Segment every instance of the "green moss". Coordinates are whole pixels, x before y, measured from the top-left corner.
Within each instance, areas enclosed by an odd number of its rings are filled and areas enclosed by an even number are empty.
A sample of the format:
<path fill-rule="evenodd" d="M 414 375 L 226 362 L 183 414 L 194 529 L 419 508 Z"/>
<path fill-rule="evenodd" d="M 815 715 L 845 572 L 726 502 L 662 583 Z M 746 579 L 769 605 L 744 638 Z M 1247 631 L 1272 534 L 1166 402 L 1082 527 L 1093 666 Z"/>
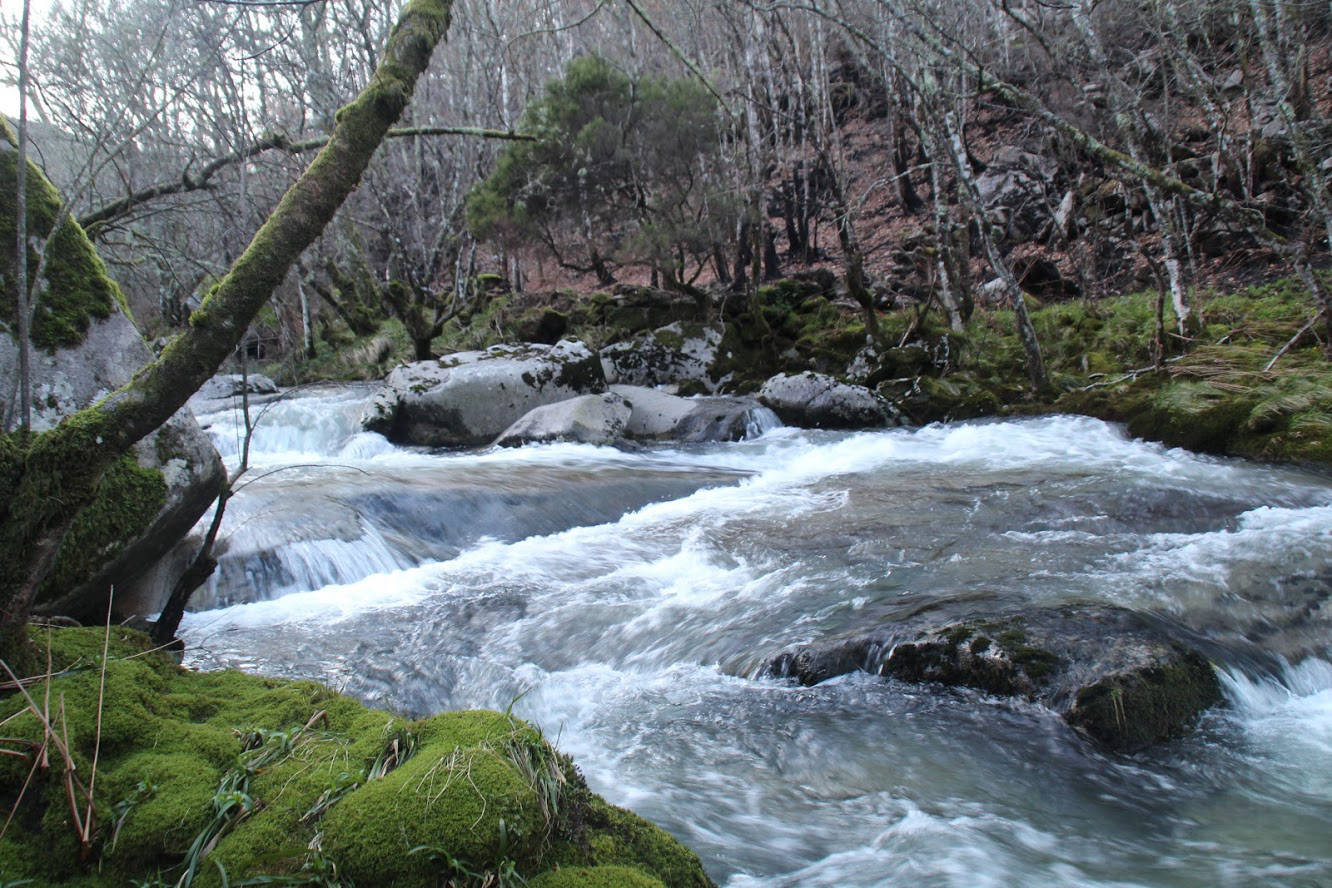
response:
<path fill-rule="evenodd" d="M 650 872 L 671 888 L 688 888 L 712 885 L 695 857 L 661 829 L 629 812 L 609 805 L 594 796 L 585 814 L 588 828 L 587 845 L 591 862 L 598 866 L 636 866 Z"/>
<path fill-rule="evenodd" d="M 1128 429 L 1133 435 L 1195 450 L 1224 453 L 1229 443 L 1244 426 L 1256 403 L 1255 398 L 1249 393 L 1218 388 L 1209 382 L 1182 380 L 1166 383 L 1145 391 L 1129 403 Z"/>
<path fill-rule="evenodd" d="M 505 872 L 526 877 L 559 867 L 624 865 L 650 884 L 709 886 L 696 858 L 662 831 L 590 794 L 574 768 L 525 723 L 494 712 L 446 713 L 413 725 L 344 697 L 316 683 L 266 679 L 234 672 L 194 673 L 149 650 L 141 633 L 113 626 L 109 644 L 97 777 L 98 829 L 87 855 L 80 850 L 58 767 L 35 780 L 0 847 L 0 870 L 6 878 L 32 878 L 37 884 L 111 886 L 161 877 L 175 883 L 198 837 L 216 845 L 197 870 L 195 885 L 221 886 L 220 863 L 231 881 L 262 876 L 311 878 L 335 869 L 341 878 L 365 885 L 434 886 L 449 869 L 474 874 L 478 884 Z M 44 652 L 49 643 L 53 667 L 52 700 L 63 700 L 71 751 L 80 774 L 90 774 L 95 743 L 103 636 L 98 630 L 33 630 L 32 638 Z M 7 737 L 37 741 L 41 725 L 17 696 L 0 700 Z M 0 799 L 14 799 L 29 770 L 23 758 L 0 755 Z M 246 802 L 218 820 L 219 805 L 237 797 Z"/>
<path fill-rule="evenodd" d="M 55 565 L 45 583 L 39 600 L 64 593 L 88 580 L 126 545 L 147 529 L 166 504 L 167 484 L 160 470 L 140 467 L 132 455 L 125 455 L 110 468 L 102 478 L 94 501 L 80 512 L 61 546 Z"/>
<path fill-rule="evenodd" d="M 975 634 L 975 629 L 968 624 L 963 623 L 951 626 L 945 629 L 942 634 L 943 639 L 951 646 L 956 647 L 962 644 Z"/>
<path fill-rule="evenodd" d="M 664 888 L 664 884 L 659 880 L 632 868 L 613 866 L 601 867 L 574 867 L 549 871 L 538 876 L 528 882 L 529 888 Z"/>
<path fill-rule="evenodd" d="M 1110 749 L 1131 751 L 1177 736 L 1192 726 L 1201 712 L 1221 701 L 1219 681 L 1209 663 L 1196 653 L 1181 651 L 1176 659 L 1163 666 L 1129 672 L 1109 677 L 1079 692 L 1073 709 L 1064 716 L 1066 721 Z"/>
<path fill-rule="evenodd" d="M 117 307 L 128 315 L 127 303 L 80 227 L 65 213 L 60 227 L 51 242 L 43 281 L 38 288 L 30 339 L 37 346 L 48 351 L 80 344 L 92 320 L 109 317 Z M 28 269 L 30 278 L 36 274 L 40 260 L 38 249 L 53 229 L 62 204 L 58 192 L 31 161 L 27 171 L 27 221 L 29 238 Z M 16 237 L 16 210 L 15 197 L 17 152 L 8 150 L 0 152 L 0 243 L 14 245 Z M 0 251 L 0 316 L 11 330 L 16 330 L 17 295 L 13 248 Z"/>

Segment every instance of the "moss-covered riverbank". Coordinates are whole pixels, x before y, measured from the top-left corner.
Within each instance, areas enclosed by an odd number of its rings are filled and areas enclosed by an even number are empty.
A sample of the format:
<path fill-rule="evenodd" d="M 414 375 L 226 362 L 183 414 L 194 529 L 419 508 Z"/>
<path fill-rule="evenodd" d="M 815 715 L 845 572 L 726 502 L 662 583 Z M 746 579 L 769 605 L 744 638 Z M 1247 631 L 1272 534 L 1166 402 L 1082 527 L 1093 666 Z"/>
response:
<path fill-rule="evenodd" d="M 925 388 L 931 418 L 1052 412 L 1080 413 L 1125 423 L 1132 435 L 1204 453 L 1332 467 L 1332 367 L 1315 327 L 1308 326 L 1317 309 L 1311 296 L 1296 282 L 1280 280 L 1223 294 L 1200 292 L 1196 304 L 1198 322 L 1188 338 L 1174 335 L 1175 319 L 1167 309 L 1165 351 L 1158 369 L 1152 352 L 1155 330 L 1154 294 L 1136 294 L 1094 302 L 1076 301 L 1043 306 L 1032 314 L 1056 388 L 1046 395 L 1037 397 L 1022 388 L 1022 356 L 1008 311 L 994 311 L 974 320 L 966 335 L 957 371 L 933 380 Z"/>
<path fill-rule="evenodd" d="M 1300 283 L 1288 278 L 1223 293 L 1200 291 L 1195 298 L 1195 322 L 1188 336 L 1178 335 L 1176 317 L 1165 306 L 1163 355 L 1156 362 L 1156 293 L 1145 292 L 1104 299 L 1031 304 L 1032 316 L 1053 386 L 1040 394 L 1031 389 L 1011 310 L 979 307 L 961 334 L 948 329 L 939 310 L 902 309 L 878 314 L 879 345 L 868 350 L 864 314 L 837 298 L 833 276 L 814 274 L 766 285 L 759 290 L 760 324 L 747 300 L 733 294 L 700 299 L 641 288 L 622 288 L 615 293 L 502 293 L 490 297 L 466 323 L 452 322 L 433 346 L 441 353 L 549 335 L 577 338 L 594 348 L 626 340 L 673 321 L 689 325 L 720 324 L 725 336 L 711 372 L 725 391 L 753 392 L 773 373 L 813 370 L 873 386 L 916 423 L 1057 412 L 1080 413 L 1125 423 L 1133 435 L 1202 452 L 1326 467 L 1332 464 L 1332 365 L 1325 353 L 1314 300 Z M 267 368 L 284 383 L 333 378 L 377 379 L 409 356 L 410 344 L 397 322 L 387 322 L 376 335 L 341 342 L 314 361 Z"/>
<path fill-rule="evenodd" d="M 0 700 L 0 808 L 13 815 L 0 840 L 0 884 L 47 886 L 201 885 L 389 885 L 404 886 L 561 885 L 710 886 L 696 857 L 659 828 L 591 793 L 570 759 L 555 751 L 534 727 L 505 714 L 484 711 L 447 713 L 414 723 L 368 707 L 316 683 L 270 679 L 234 672 L 199 673 L 181 668 L 134 631 L 112 628 L 104 678 L 102 629 L 33 630 L 44 653 L 49 645 L 55 678 L 33 682 Z"/>

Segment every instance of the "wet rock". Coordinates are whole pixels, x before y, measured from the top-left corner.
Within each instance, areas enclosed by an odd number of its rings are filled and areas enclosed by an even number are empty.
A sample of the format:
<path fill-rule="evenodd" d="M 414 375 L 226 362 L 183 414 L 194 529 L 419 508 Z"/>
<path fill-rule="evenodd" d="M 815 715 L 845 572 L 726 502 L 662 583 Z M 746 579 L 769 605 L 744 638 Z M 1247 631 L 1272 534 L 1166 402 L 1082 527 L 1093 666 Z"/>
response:
<path fill-rule="evenodd" d="M 892 407 L 867 388 L 840 382 L 829 376 L 808 371 L 800 374 L 779 374 L 766 381 L 758 395 L 761 403 L 773 410 L 784 423 L 807 428 L 841 429 L 880 426 L 897 423 L 898 419 Z"/>
<path fill-rule="evenodd" d="M 858 669 L 914 683 L 936 683 L 1037 702 L 1060 714 L 1066 723 L 1108 751 L 1132 751 L 1187 733 L 1204 710 L 1221 702 L 1220 684 L 1208 660 L 1182 639 L 1182 633 L 1162 620 L 1112 606 L 1082 605 L 1037 609 L 1021 615 L 971 618 L 941 625 L 919 621 L 885 627 L 783 652 L 766 664 L 768 673 L 794 677 L 808 686 Z"/>
<path fill-rule="evenodd" d="M 606 346 L 599 354 L 607 383 L 646 386 L 676 385 L 711 394 L 716 390 L 716 383 L 708 373 L 715 360 L 724 335 L 720 326 L 706 326 L 676 322 L 635 338 Z"/>
<path fill-rule="evenodd" d="M 393 442 L 429 446 L 455 447 L 488 444 L 531 409 L 586 394 L 601 394 L 607 389 L 599 358 L 582 342 L 563 340 L 554 345 L 497 345 L 485 350 L 450 354 L 436 360 L 413 362 L 393 370 L 361 419 L 365 429 L 382 433 Z"/>
<path fill-rule="evenodd" d="M 594 444 L 613 444 L 622 438 L 632 412 L 629 402 L 618 394 L 606 393 L 601 395 L 591 394 L 534 408 L 503 432 L 494 443 L 500 446 L 520 446 L 524 444 L 558 441 L 566 441 Z"/>
<path fill-rule="evenodd" d="M 610 391 L 627 399 L 633 410 L 624 431 L 627 438 L 638 440 L 667 440 L 689 443 L 738 440 L 762 430 L 765 410 L 752 398 L 717 396 L 687 398 L 644 387 L 616 385 Z"/>

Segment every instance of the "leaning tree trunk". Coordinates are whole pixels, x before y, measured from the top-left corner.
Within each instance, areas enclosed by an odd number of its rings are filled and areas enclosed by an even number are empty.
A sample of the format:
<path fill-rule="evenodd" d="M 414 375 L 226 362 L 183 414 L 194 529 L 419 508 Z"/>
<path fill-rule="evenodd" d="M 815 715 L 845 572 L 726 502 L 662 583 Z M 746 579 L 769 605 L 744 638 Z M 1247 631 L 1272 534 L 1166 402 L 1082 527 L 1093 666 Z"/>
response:
<path fill-rule="evenodd" d="M 189 329 L 172 340 L 157 359 L 142 368 L 126 386 L 68 418 L 49 432 L 0 438 L 0 657 L 8 661 L 29 655 L 23 629 L 37 591 L 76 512 L 92 500 L 105 470 L 130 447 L 173 415 L 236 347 L 252 319 L 282 281 L 291 265 L 321 232 L 358 183 L 378 145 L 410 101 L 415 84 L 449 27 L 452 0 L 410 0 L 397 21 L 369 85 L 337 115 L 338 123 L 329 140 L 253 238 L 248 248 L 190 318 Z"/>
<path fill-rule="evenodd" d="M 957 123 L 950 112 L 943 115 L 943 122 L 962 194 L 967 198 L 978 224 L 982 244 L 991 267 L 1001 280 L 1008 300 L 1014 312 L 1018 337 L 1024 349 L 1029 377 L 1037 392 L 1045 392 L 1050 386 L 1038 339 L 1026 307 L 1025 300 L 1015 276 L 999 250 L 990 231 L 990 221 L 977 187 L 972 166 Z"/>

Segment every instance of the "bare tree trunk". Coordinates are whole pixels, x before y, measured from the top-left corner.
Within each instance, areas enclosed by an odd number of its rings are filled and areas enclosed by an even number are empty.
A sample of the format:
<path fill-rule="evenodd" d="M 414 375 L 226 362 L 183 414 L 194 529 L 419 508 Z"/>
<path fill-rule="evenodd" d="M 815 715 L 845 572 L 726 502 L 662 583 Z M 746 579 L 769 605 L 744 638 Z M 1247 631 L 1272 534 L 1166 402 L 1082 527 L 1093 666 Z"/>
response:
<path fill-rule="evenodd" d="M 1094 63 L 1107 79 L 1114 110 L 1130 148 L 1130 155 L 1140 164 L 1146 167 L 1146 153 L 1143 146 L 1142 123 L 1144 116 L 1140 96 L 1115 75 L 1104 46 L 1092 23 L 1089 9 L 1083 5 L 1087 0 L 1079 0 L 1070 7 L 1072 20 L 1080 33 Z M 1172 302 L 1176 314 L 1179 333 L 1183 336 L 1190 325 L 1191 309 L 1180 251 L 1180 241 L 1184 236 L 1176 222 L 1170 203 L 1158 184 L 1143 176 L 1142 184 L 1151 212 L 1157 223 Z"/>
<path fill-rule="evenodd" d="M 410 0 L 397 21 L 371 83 L 339 113 L 337 126 L 327 143 L 258 231 L 248 247 L 191 318 L 190 328 L 171 341 L 158 358 L 142 368 L 126 386 L 64 420 L 58 427 L 21 442 L 0 439 L 0 476 L 7 480 L 0 506 L 0 656 L 7 660 L 27 654 L 24 628 L 36 593 L 77 511 L 93 499 L 105 470 L 130 447 L 173 415 L 234 349 L 253 318 L 279 284 L 302 251 L 312 243 L 358 183 L 376 148 L 410 101 L 414 86 L 449 25 L 452 0 Z"/>
<path fill-rule="evenodd" d="M 313 334 L 310 305 L 304 279 L 297 278 L 297 287 L 301 314 L 302 330 L 302 339 L 303 353 L 308 360 L 316 357 L 316 352 Z"/>
<path fill-rule="evenodd" d="M 946 112 L 943 118 L 961 191 L 966 195 L 978 224 L 981 240 L 989 263 L 1002 282 L 1007 299 L 1014 312 L 1018 336 L 1026 354 L 1028 375 L 1038 393 L 1046 391 L 1050 386 L 1038 340 L 1019 285 L 1011 269 L 999 251 L 990 232 L 990 222 L 976 187 L 974 173 L 956 122 L 951 112 Z"/>
<path fill-rule="evenodd" d="M 944 199 L 942 179 L 939 168 L 943 158 L 931 157 L 930 171 L 935 234 L 937 289 L 938 298 L 949 320 L 950 329 L 959 333 L 964 331 L 966 321 L 971 313 L 971 300 L 965 283 L 955 271 L 958 261 L 955 252 L 948 209 Z"/>
<path fill-rule="evenodd" d="M 19 354 L 19 425 L 25 432 L 31 429 L 32 392 L 30 327 L 31 318 L 27 255 L 27 113 L 28 67 L 27 63 L 30 17 L 30 0 L 24 0 L 22 12 L 19 59 L 19 94 L 20 104 L 16 172 L 16 286 L 17 342 Z"/>

